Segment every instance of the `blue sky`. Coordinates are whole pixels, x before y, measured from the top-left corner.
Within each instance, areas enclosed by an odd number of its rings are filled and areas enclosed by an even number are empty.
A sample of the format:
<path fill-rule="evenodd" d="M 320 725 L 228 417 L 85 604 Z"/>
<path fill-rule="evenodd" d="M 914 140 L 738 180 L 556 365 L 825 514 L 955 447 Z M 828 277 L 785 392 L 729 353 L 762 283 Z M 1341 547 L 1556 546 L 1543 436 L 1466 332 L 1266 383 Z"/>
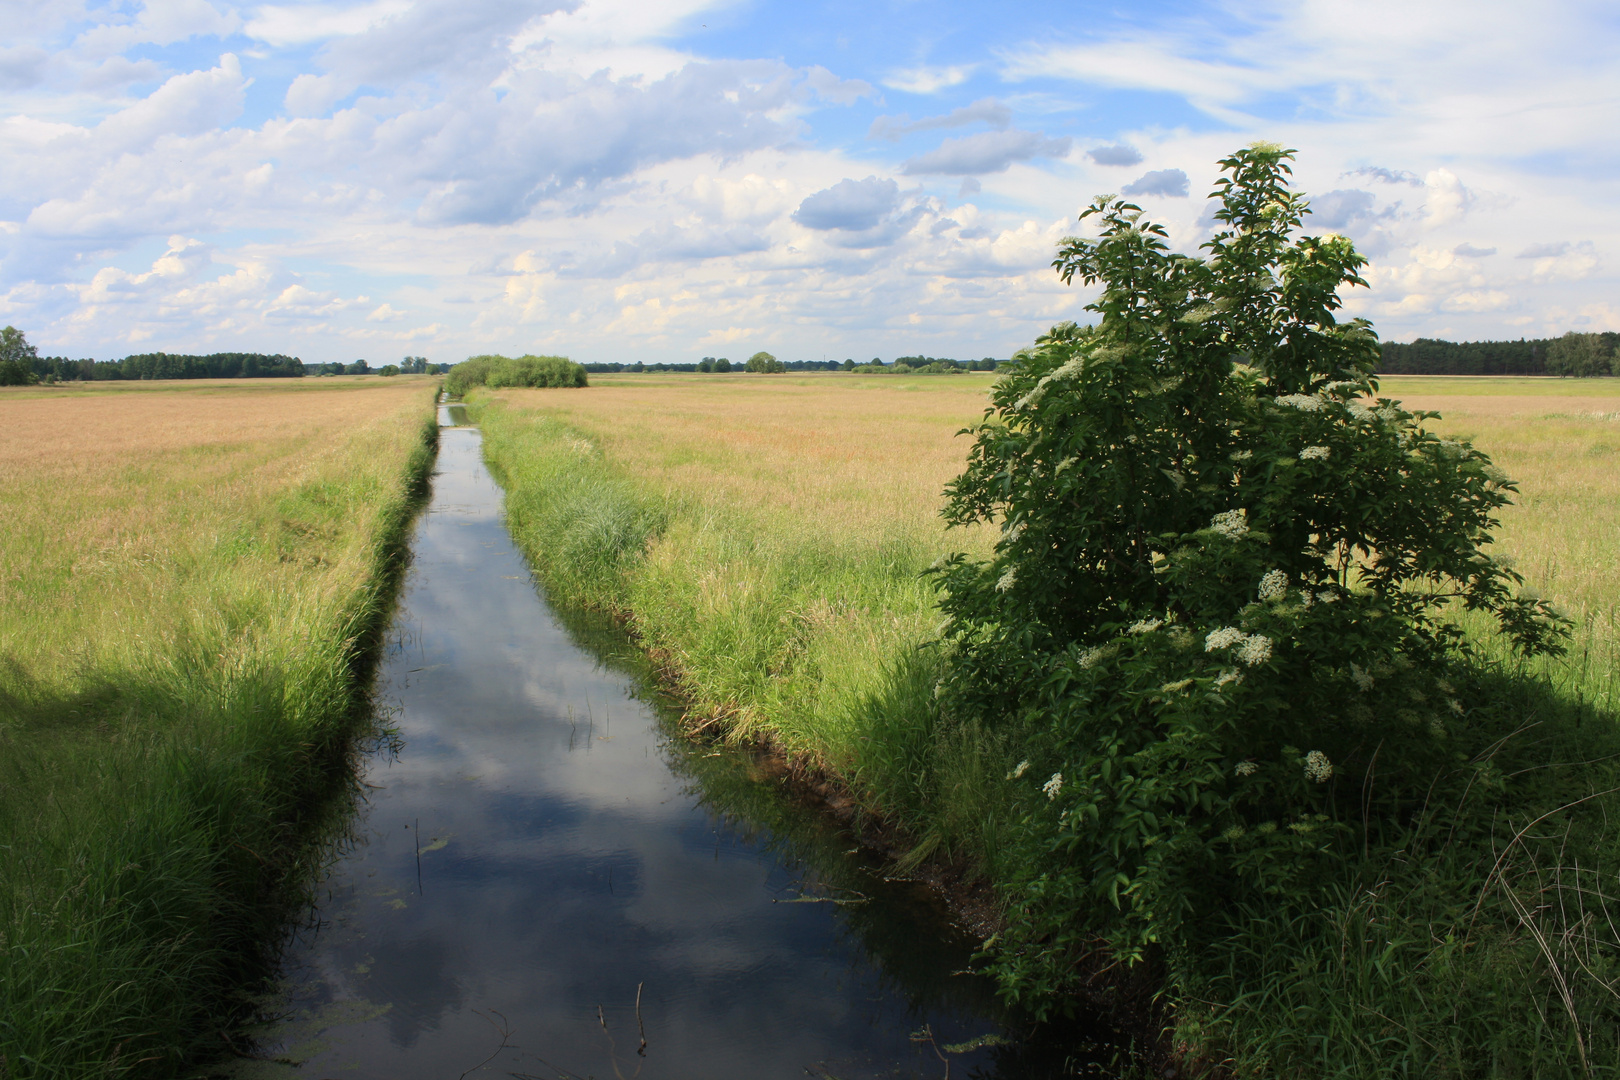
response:
<path fill-rule="evenodd" d="M 558 352 L 586 361 L 681 361 L 767 349 L 789 360 L 881 355 L 1006 356 L 1060 318 L 1084 318 L 1085 292 L 1060 285 L 1049 268 L 1053 247 L 1096 193 L 1129 191 L 1186 251 L 1207 239 L 1216 158 L 1259 138 L 1298 148 L 1297 179 L 1315 205 L 1312 229 L 1349 234 L 1370 257 L 1369 288 L 1346 298 L 1390 340 L 1537 336 L 1620 327 L 1616 274 L 1620 18 L 1611 4 L 1299 2 L 996 5 L 838 0 L 792 4 L 670 0 L 324 0 L 232 5 L 219 0 L 0 0 L 0 312 L 48 353 L 107 358 L 137 351 L 279 350 L 317 361 L 424 355 L 451 362 L 474 352 Z"/>

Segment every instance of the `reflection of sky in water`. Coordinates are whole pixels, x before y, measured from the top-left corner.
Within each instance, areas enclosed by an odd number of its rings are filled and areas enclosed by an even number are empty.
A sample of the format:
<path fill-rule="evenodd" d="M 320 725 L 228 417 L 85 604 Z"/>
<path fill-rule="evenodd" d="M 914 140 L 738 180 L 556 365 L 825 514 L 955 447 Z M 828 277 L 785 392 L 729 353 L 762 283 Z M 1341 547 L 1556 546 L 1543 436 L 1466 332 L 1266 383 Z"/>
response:
<path fill-rule="evenodd" d="M 482 466 L 476 430 L 444 430 L 433 502 L 420 523 L 396 630 L 401 640 L 379 675 L 405 748 L 396 761 L 374 761 L 356 845 L 323 885 L 322 927 L 293 948 L 291 1008 L 304 1019 L 274 1031 L 266 1049 L 306 1061 L 298 1076 L 455 1078 L 494 1050 L 501 1038 L 480 1013 L 499 1012 L 511 1027 L 510 1045 L 489 1066 L 492 1075 L 587 1076 L 734 1078 L 942 1075 L 940 1059 L 907 1037 L 927 1019 L 946 1042 L 986 1033 L 996 1024 L 966 1008 L 923 1017 L 877 969 L 831 903 L 772 903 L 800 895 L 801 874 L 718 822 L 666 765 L 660 728 L 630 681 L 577 647 L 539 598 L 499 519 L 501 492 Z M 638 1059 L 634 999 L 639 983 L 649 1051 Z M 616 1065 L 596 1016 L 600 1003 L 616 1044 Z M 964 1002 L 982 1000 L 982 987 L 962 978 Z M 972 1058 L 952 1062 L 961 1076 Z"/>

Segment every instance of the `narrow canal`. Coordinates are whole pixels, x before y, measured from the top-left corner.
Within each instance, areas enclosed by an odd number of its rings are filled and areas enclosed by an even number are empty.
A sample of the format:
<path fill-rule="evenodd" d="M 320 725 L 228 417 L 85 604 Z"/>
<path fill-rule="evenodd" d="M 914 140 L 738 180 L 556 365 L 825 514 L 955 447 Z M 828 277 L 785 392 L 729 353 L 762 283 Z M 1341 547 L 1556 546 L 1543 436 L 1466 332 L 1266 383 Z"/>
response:
<path fill-rule="evenodd" d="M 967 973 L 973 943 L 952 928 L 934 899 L 884 875 L 833 822 L 785 797 L 748 754 L 683 743 L 637 668 L 638 655 L 609 627 L 548 608 L 501 521 L 502 492 L 481 462 L 480 433 L 441 407 L 442 441 L 431 503 L 416 526 L 411 564 L 378 683 L 397 741 L 372 753 L 365 764 L 366 801 L 322 887 L 315 917 L 290 945 L 276 1020 L 259 1033 L 257 1060 L 237 1062 L 235 1076 L 457 1080 L 461 1076 L 716 1080 L 1075 1075 L 1072 1059 L 994 1041 L 1017 1036 L 984 979 Z"/>

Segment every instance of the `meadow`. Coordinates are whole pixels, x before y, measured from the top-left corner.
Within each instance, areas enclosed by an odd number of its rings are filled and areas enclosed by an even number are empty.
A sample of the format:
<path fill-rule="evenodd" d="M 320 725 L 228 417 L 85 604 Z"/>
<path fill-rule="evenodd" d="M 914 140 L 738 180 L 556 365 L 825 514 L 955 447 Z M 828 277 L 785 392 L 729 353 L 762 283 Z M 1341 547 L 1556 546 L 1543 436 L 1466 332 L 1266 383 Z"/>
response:
<path fill-rule="evenodd" d="M 946 532 L 938 516 L 943 485 L 960 471 L 969 442 L 955 432 L 980 420 L 991 376 L 929 377 L 597 375 L 587 391 L 508 390 L 473 395 L 489 459 L 507 488 L 510 526 L 557 600 L 612 610 L 625 619 L 691 702 L 693 725 L 737 738 L 764 738 L 845 781 L 860 811 L 901 825 L 911 836 L 910 861 L 946 859 L 1000 882 L 1007 836 L 1018 827 L 1018 799 L 1006 776 L 1019 755 L 1004 731 L 942 721 L 932 703 L 945 658 L 930 645 L 938 620 L 932 592 L 920 575 L 947 550 L 985 551 L 989 536 Z M 1570 614 L 1575 634 L 1567 656 L 1518 667 L 1482 625 L 1468 624 L 1480 652 L 1502 675 L 1501 706 L 1541 733 L 1499 759 L 1525 770 L 1490 837 L 1382 866 L 1323 910 L 1298 917 L 1255 911 L 1251 931 L 1192 956 L 1166 955 L 1182 998 L 1176 1039 L 1193 1053 L 1210 1052 L 1244 1075 L 1549 1076 L 1615 1071 L 1614 935 L 1604 890 L 1588 877 L 1613 858 L 1602 823 L 1615 809 L 1612 766 L 1579 759 L 1612 749 L 1620 497 L 1620 381 L 1387 377 L 1380 393 L 1443 414 L 1437 433 L 1474 440 L 1521 486 L 1515 505 L 1503 512 L 1495 551 L 1512 554 L 1528 583 Z M 1564 831 L 1514 832 L 1546 810 Z M 1512 837 L 1512 879 L 1495 852 Z M 1585 799 L 1579 815 L 1557 809 Z"/>
<path fill-rule="evenodd" d="M 0 540 L 0 1070 L 7 1077 L 174 1076 L 187 1064 L 226 1052 L 230 1029 L 310 879 L 312 822 L 331 799 L 344 800 L 353 737 L 366 726 L 366 664 L 389 611 L 411 516 L 432 467 L 434 378 L 141 382 L 0 390 L 0 497 L 7 523 Z"/>

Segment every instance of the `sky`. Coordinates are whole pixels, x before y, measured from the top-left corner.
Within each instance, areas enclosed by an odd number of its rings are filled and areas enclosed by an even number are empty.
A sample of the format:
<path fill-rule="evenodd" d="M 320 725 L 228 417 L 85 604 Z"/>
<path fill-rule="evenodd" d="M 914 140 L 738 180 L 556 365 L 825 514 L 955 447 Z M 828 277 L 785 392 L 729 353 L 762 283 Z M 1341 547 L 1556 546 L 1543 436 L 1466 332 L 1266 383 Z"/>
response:
<path fill-rule="evenodd" d="M 0 0 L 0 323 L 17 325 L 44 354 L 109 359 L 135 352 L 279 351 L 312 363 L 420 355 L 441 363 L 484 352 L 562 354 L 584 362 L 681 362 L 767 350 L 785 360 L 1008 356 L 1060 319 L 1086 320 L 1087 290 L 1062 285 L 1049 266 L 1058 241 L 1087 231 L 1075 217 L 1099 193 L 1129 194 L 1188 253 L 1209 237 L 1217 159 L 1257 139 L 1296 148 L 1295 179 L 1314 207 L 1306 229 L 1350 235 L 1371 264 L 1345 305 L 1388 340 L 1520 338 L 1620 328 L 1620 6 L 1604 2 L 1402 0 L 982 4 L 907 0 L 658 0 L 322 0 L 233 5 L 223 0 Z"/>

